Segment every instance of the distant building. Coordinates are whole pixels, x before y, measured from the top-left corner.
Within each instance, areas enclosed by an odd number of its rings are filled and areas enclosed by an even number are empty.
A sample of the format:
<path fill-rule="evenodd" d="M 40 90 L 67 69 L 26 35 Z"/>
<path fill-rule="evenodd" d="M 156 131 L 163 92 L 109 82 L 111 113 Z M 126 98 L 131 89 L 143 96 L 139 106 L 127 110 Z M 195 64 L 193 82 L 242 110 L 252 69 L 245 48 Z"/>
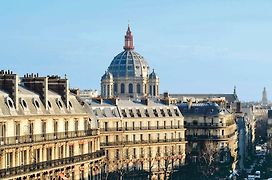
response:
<path fill-rule="evenodd" d="M 157 97 L 159 94 L 159 78 L 154 70 L 149 74 L 149 70 L 150 68 L 144 57 L 139 54 L 135 51 L 134 52 L 133 36 L 129 26 L 128 27 L 125 37 L 124 51 L 115 56 L 107 70 L 101 79 L 101 98 L 124 97 L 135 97 L 133 98 L 148 96 L 153 97 Z"/>
<path fill-rule="evenodd" d="M 99 95 L 98 91 L 96 90 L 88 89 L 90 90 L 79 90 L 78 96 L 82 98 L 83 99 L 93 98 L 97 98 Z"/>
<path fill-rule="evenodd" d="M 265 86 L 262 93 L 262 99 L 261 103 L 264 105 L 267 105 L 268 103 L 268 101 L 267 94 Z"/>
<path fill-rule="evenodd" d="M 229 94 L 170 94 L 171 97 L 176 99 L 176 102 L 179 103 L 188 102 L 189 100 L 193 102 L 214 102 L 230 111 L 234 113 L 241 113 L 241 104 L 236 93 L 236 88 L 234 88 L 234 92 Z"/>
<path fill-rule="evenodd" d="M 193 161 L 199 158 L 200 154 L 199 153 L 205 142 L 213 143 L 218 150 L 218 154 L 221 154 L 217 158 L 218 162 L 230 162 L 231 158 L 236 162 L 237 158 L 237 126 L 235 120 L 235 116 L 226 109 L 221 107 L 216 103 L 211 102 L 203 103 L 192 103 L 191 101 L 187 103 L 182 103 L 178 105 L 179 108 L 184 117 L 184 125 L 186 129 L 186 139 L 188 142 L 186 148 L 186 153 L 188 157 Z"/>

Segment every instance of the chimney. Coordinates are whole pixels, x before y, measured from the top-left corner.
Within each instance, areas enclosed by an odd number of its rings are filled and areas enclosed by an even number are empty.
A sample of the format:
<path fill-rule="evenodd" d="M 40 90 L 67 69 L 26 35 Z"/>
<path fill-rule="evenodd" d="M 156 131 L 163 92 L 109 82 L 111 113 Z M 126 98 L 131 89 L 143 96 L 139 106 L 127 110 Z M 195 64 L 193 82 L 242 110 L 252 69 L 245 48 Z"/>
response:
<path fill-rule="evenodd" d="M 74 89 L 70 89 L 70 92 L 76 95 L 77 96 L 81 95 L 80 94 L 80 92 L 79 88 L 72 88 Z"/>
<path fill-rule="evenodd" d="M 147 106 L 148 106 L 150 102 L 148 101 L 151 101 L 147 98 L 143 98 L 145 99 L 141 99 L 141 103 Z"/>
<path fill-rule="evenodd" d="M 38 77 L 38 74 L 36 74 L 35 78 L 34 76 L 27 74 L 22 78 L 21 82 L 26 88 L 38 94 L 39 94 L 40 97 L 46 109 L 48 109 L 48 77 Z"/>
<path fill-rule="evenodd" d="M 60 95 L 66 106 L 67 107 L 68 107 L 69 101 L 69 83 L 68 79 L 62 79 L 58 76 L 49 76 L 48 79 L 48 89 L 49 89 L 55 92 Z"/>
<path fill-rule="evenodd" d="M 117 98 L 112 98 L 110 99 L 112 103 L 112 104 L 117 106 L 118 104 L 119 98 L 115 97 Z"/>
<path fill-rule="evenodd" d="M 18 90 L 19 82 L 19 78 L 17 74 L 13 74 L 12 71 L 8 70 L 8 71 L 1 70 L 0 75 L 0 89 L 1 89 L 8 93 L 12 100 L 13 100 L 15 108 L 17 109 L 19 104 Z"/>

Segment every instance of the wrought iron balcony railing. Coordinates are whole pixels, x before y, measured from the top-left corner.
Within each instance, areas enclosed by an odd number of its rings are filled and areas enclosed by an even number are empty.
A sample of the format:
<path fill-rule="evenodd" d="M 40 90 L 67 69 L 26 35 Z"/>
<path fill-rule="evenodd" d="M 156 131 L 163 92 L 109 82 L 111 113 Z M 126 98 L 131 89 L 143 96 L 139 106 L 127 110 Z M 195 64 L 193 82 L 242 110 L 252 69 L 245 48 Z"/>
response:
<path fill-rule="evenodd" d="M 81 162 L 90 160 L 104 157 L 106 155 L 105 154 L 104 150 L 101 150 L 91 153 L 69 157 L 61 159 L 58 159 L 46 161 L 33 164 L 23 165 L 15 167 L 8 168 L 4 169 L 0 169 L 0 178 L 6 178 L 14 176 L 23 175 L 21 174 L 29 173 L 34 171 L 38 171 L 40 170 L 53 168 L 60 167 Z"/>
<path fill-rule="evenodd" d="M 185 127 L 183 126 L 178 126 L 174 125 L 176 126 L 172 125 L 174 126 L 151 126 L 147 127 L 149 126 L 139 127 L 125 127 L 121 128 L 123 127 L 113 128 L 100 128 L 101 133 L 102 132 L 111 131 L 130 131 L 145 130 L 156 130 L 171 129 L 182 129 Z"/>
<path fill-rule="evenodd" d="M 26 143 L 31 143 L 48 141 L 57 140 L 61 140 L 65 139 L 83 137 L 90 136 L 94 136 L 98 135 L 98 131 L 96 130 L 85 130 L 81 131 L 77 131 L 59 132 L 54 133 L 38 134 L 28 135 L 9 137 L 0 137 L 0 144 L 1 146 L 6 145 L 10 145 Z"/>
<path fill-rule="evenodd" d="M 107 142 L 103 142 L 102 141 L 101 146 L 112 146 L 125 145 L 142 144 L 150 144 L 157 143 L 174 142 L 185 142 L 185 139 L 183 138 L 176 138 L 172 139 L 159 139 L 143 140 L 127 141 L 123 141 Z"/>

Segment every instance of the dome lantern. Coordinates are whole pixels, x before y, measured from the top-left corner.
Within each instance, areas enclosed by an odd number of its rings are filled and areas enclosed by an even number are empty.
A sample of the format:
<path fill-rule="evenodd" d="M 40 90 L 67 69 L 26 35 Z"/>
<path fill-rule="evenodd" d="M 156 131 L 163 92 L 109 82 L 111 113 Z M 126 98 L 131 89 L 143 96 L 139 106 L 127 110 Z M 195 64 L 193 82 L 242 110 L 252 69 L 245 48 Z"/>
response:
<path fill-rule="evenodd" d="M 130 28 L 129 24 L 128 27 L 125 37 L 125 43 L 123 48 L 125 49 L 123 50 L 133 50 L 134 48 L 133 41 L 133 37 L 132 33 L 130 29 Z"/>

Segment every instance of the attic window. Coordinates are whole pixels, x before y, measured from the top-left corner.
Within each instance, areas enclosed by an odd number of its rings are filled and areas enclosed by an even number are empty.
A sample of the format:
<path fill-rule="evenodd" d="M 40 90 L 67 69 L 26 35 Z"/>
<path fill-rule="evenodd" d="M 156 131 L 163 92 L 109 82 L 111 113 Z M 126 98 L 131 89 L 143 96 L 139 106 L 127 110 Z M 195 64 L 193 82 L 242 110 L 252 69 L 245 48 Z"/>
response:
<path fill-rule="evenodd" d="M 141 113 L 139 109 L 136 109 L 136 110 L 138 117 L 142 117 Z"/>
<path fill-rule="evenodd" d="M 14 108 L 14 104 L 11 98 L 7 97 L 6 102 L 9 108 Z"/>
<path fill-rule="evenodd" d="M 40 108 L 40 105 L 38 101 L 36 100 L 38 99 L 34 99 L 33 102 L 34 106 L 38 109 Z"/>
<path fill-rule="evenodd" d="M 165 117 L 165 113 L 163 109 L 160 109 L 161 114 L 164 118 Z"/>
<path fill-rule="evenodd" d="M 145 109 L 145 113 L 146 117 L 149 117 L 149 114 L 147 109 Z"/>
<path fill-rule="evenodd" d="M 53 108 L 52 107 L 51 103 L 48 99 L 47 103 L 49 108 Z"/>
<path fill-rule="evenodd" d="M 122 113 L 123 117 L 127 117 L 127 115 L 124 108 L 123 110 L 122 108 Z"/>
<path fill-rule="evenodd" d="M 153 112 L 156 117 L 158 117 L 158 113 L 156 109 L 153 109 Z"/>
<path fill-rule="evenodd" d="M 61 101 L 59 100 L 61 99 L 57 99 L 56 102 L 60 109 L 61 108 L 63 107 L 63 106 Z"/>
<path fill-rule="evenodd" d="M 27 104 L 25 100 L 23 99 L 21 99 L 21 104 L 23 108 L 27 108 Z"/>
<path fill-rule="evenodd" d="M 172 113 L 170 109 L 167 109 L 168 113 L 169 116 L 172 117 Z"/>
<path fill-rule="evenodd" d="M 69 101 L 69 105 L 72 109 L 73 106 L 71 102 L 72 101 Z"/>
<path fill-rule="evenodd" d="M 179 116 L 179 113 L 177 109 L 174 109 L 176 116 Z"/>

